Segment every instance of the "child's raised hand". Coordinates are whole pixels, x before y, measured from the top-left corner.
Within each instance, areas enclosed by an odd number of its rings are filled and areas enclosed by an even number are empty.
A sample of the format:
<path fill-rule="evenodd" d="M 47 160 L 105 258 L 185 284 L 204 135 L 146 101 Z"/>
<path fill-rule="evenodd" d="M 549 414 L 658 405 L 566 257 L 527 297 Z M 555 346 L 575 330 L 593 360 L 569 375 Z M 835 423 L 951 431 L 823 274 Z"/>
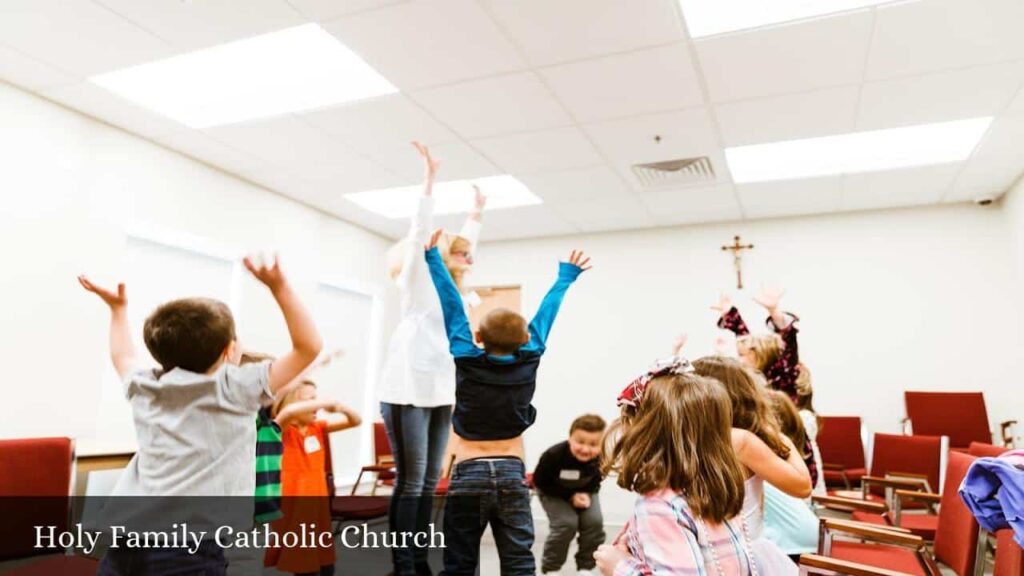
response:
<path fill-rule="evenodd" d="M 593 266 L 589 266 L 590 258 L 585 256 L 584 252 L 577 250 L 573 250 L 570 255 L 569 264 L 579 267 L 583 271 L 589 270 Z"/>
<path fill-rule="evenodd" d="M 437 228 L 431 235 L 428 241 L 424 249 L 428 251 L 438 246 L 440 239 L 444 232 L 443 228 Z"/>
<path fill-rule="evenodd" d="M 688 341 L 688 334 L 684 332 L 678 335 L 673 344 L 672 351 L 673 356 L 679 356 Z"/>
<path fill-rule="evenodd" d="M 417 150 L 423 159 L 424 161 L 424 178 L 429 182 L 433 182 L 440 165 L 440 161 L 433 158 L 430 153 L 428 147 L 417 141 L 413 141 L 412 144 Z M 429 195 L 430 191 L 429 188 L 425 193 Z"/>
<path fill-rule="evenodd" d="M 286 279 L 279 265 L 278 255 L 274 254 L 269 262 L 261 255 L 248 255 L 243 260 L 244 265 L 255 278 L 273 291 L 282 286 L 286 283 Z"/>
<path fill-rule="evenodd" d="M 783 289 L 773 288 L 762 286 L 760 292 L 752 299 L 756 302 L 770 312 L 777 310 L 780 301 L 785 292 Z"/>
<path fill-rule="evenodd" d="M 118 283 L 116 292 L 98 286 L 94 284 L 84 275 L 78 275 L 79 284 L 88 291 L 93 293 L 100 297 L 111 309 L 122 308 L 127 305 L 126 291 L 124 283 Z"/>
<path fill-rule="evenodd" d="M 720 314 L 724 314 L 733 308 L 733 303 L 730 297 L 727 293 L 723 292 L 720 296 L 719 300 L 717 304 L 711 306 L 711 309 L 716 311 L 720 313 Z"/>
<path fill-rule="evenodd" d="M 336 359 L 342 357 L 345 353 L 344 349 L 340 348 L 336 348 L 323 355 L 318 364 L 319 367 L 323 367 L 328 365 Z"/>
<path fill-rule="evenodd" d="M 482 213 L 486 205 L 487 200 L 487 196 L 484 195 L 476 184 L 473 184 L 474 196 L 474 201 L 473 212 L 478 213 Z"/>

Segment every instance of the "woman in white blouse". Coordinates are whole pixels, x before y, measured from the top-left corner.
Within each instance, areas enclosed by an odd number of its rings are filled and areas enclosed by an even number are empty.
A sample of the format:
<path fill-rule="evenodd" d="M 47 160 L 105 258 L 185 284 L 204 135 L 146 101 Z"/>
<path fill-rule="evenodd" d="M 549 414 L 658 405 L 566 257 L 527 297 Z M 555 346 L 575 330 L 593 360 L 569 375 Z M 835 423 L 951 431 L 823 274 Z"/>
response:
<path fill-rule="evenodd" d="M 422 144 L 413 143 L 425 161 L 425 184 L 408 236 L 393 248 L 389 256 L 389 274 L 395 281 L 399 292 L 401 311 L 400 321 L 390 342 L 380 390 L 381 411 L 396 462 L 397 476 L 389 516 L 389 529 L 395 533 L 426 532 L 432 509 L 433 495 L 441 473 L 449 432 L 455 393 L 455 365 L 449 349 L 440 302 L 426 266 L 424 247 L 433 228 L 434 201 L 432 187 L 439 164 Z M 440 244 L 442 256 L 457 286 L 461 289 L 463 277 L 473 264 L 473 254 L 479 235 L 481 216 L 487 199 L 476 189 L 474 206 L 459 235 L 446 233 Z M 427 547 L 395 548 L 391 549 L 395 576 L 432 574 L 427 562 Z"/>

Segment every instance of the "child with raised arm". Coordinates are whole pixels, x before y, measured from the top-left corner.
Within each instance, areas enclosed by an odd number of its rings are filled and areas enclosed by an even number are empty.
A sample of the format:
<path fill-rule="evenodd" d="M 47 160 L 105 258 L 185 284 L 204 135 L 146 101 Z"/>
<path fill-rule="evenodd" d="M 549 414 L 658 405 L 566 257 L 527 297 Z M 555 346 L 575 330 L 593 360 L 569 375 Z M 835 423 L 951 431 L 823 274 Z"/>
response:
<path fill-rule="evenodd" d="M 801 369 L 797 339 L 799 318 L 795 314 L 781 312 L 779 306 L 784 290 L 763 289 L 753 299 L 768 312 L 767 324 L 772 328 L 774 333 L 761 335 L 751 335 L 748 328 L 738 310 L 727 295 L 723 294 L 718 304 L 711 308 L 722 314 L 717 325 L 737 335 L 736 347 L 742 362 L 763 375 L 771 389 L 778 390 L 788 395 L 795 403 L 798 399 L 798 383 Z M 804 462 L 810 472 L 812 484 L 818 483 L 819 470 L 813 456 L 812 446 L 809 441 L 801 450 L 809 455 Z"/>
<path fill-rule="evenodd" d="M 441 231 L 437 230 L 427 246 L 426 258 L 431 276 L 440 298 L 451 352 L 456 364 L 456 402 L 452 419 L 454 431 L 460 438 L 458 461 L 453 468 L 444 514 L 444 574 L 472 576 L 477 571 L 481 535 L 490 523 L 497 547 L 503 576 L 534 575 L 536 571 L 532 550 L 534 532 L 525 473 L 522 433 L 535 421 L 536 411 L 531 403 L 536 387 L 536 374 L 552 326 L 566 291 L 582 272 L 588 269 L 589 260 L 581 252 L 573 251 L 568 262 L 559 263 L 558 279 L 545 297 L 529 326 L 521 315 L 506 309 L 491 310 L 481 321 L 478 331 L 473 335 L 458 291 L 436 247 Z"/>
<path fill-rule="evenodd" d="M 147 319 L 144 326 L 144 343 L 161 368 L 137 369 L 137 360 L 128 324 L 125 284 L 113 291 L 99 287 L 83 276 L 78 277 L 82 287 L 100 297 L 111 310 L 110 340 L 111 358 L 133 412 L 138 449 L 113 490 L 114 496 L 230 496 L 253 497 L 256 442 L 253 423 L 262 402 L 296 376 L 319 355 L 322 343 L 316 326 L 278 265 L 276 257 L 268 264 L 247 257 L 243 262 L 248 270 L 270 290 L 284 316 L 293 347 L 275 361 L 236 366 L 228 361 L 235 357 L 236 337 L 232 311 L 222 302 L 204 298 L 187 298 L 162 304 Z M 224 573 L 224 552 L 209 539 L 193 555 L 186 549 L 148 549 L 110 548 L 100 565 L 99 574 L 130 573 L 131 567 L 158 558 L 170 571 L 190 569 L 211 574 Z M 190 506 L 175 522 L 187 522 L 194 529 L 218 528 L 225 522 L 215 507 Z M 119 523 L 147 522 L 146 510 L 120 509 Z"/>
<path fill-rule="evenodd" d="M 358 414 L 340 402 L 317 398 L 316 385 L 312 380 L 303 380 L 298 386 L 278 399 L 273 406 L 274 419 L 282 431 L 283 455 L 281 461 L 282 507 L 283 517 L 271 523 L 273 530 L 279 534 L 300 533 L 305 529 L 322 533 L 331 533 L 331 517 L 328 498 L 329 492 L 325 470 L 325 447 L 331 433 L 360 426 L 362 420 Z M 335 552 L 332 539 L 332 545 L 306 548 L 268 548 L 264 564 L 285 572 L 330 576 L 334 574 Z M 319 410 L 341 414 L 345 418 L 338 420 L 323 420 L 316 417 Z"/>

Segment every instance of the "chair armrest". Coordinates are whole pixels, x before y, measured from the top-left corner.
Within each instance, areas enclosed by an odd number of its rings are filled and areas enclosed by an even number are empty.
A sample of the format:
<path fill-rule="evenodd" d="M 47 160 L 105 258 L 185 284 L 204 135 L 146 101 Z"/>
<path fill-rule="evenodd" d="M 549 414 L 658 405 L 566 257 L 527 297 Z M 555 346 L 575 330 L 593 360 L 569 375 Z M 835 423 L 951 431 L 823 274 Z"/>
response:
<path fill-rule="evenodd" d="M 373 472 L 382 472 L 391 470 L 395 467 L 393 463 L 391 464 L 384 464 L 366 465 L 361 468 L 362 471 Z"/>
<path fill-rule="evenodd" d="M 941 501 L 941 495 L 932 493 L 909 490 L 901 490 L 897 489 L 895 493 L 896 498 L 901 501 L 905 499 L 925 502 L 931 504 L 939 504 Z"/>
<path fill-rule="evenodd" d="M 922 538 L 904 531 L 896 531 L 883 527 L 866 526 L 862 523 L 858 523 L 828 518 L 821 518 L 821 524 L 826 532 L 839 532 L 852 535 L 862 539 L 923 550 L 924 542 Z"/>
<path fill-rule="evenodd" d="M 862 485 L 875 485 L 886 488 L 909 490 L 923 490 L 927 483 L 926 479 L 916 480 L 918 479 L 890 478 L 885 478 L 873 476 L 866 476 L 862 478 Z"/>
<path fill-rule="evenodd" d="M 847 470 L 846 466 L 841 464 L 823 463 L 821 467 L 825 470 L 841 472 Z"/>
<path fill-rule="evenodd" d="M 905 573 L 855 563 L 822 556 L 815 554 L 803 554 L 800 558 L 800 566 L 810 568 L 809 574 L 840 574 L 852 576 L 911 576 Z"/>
<path fill-rule="evenodd" d="M 812 496 L 812 503 L 821 504 L 825 506 L 850 511 L 857 510 L 882 514 L 888 511 L 888 506 L 884 503 L 858 499 L 847 498 L 832 496 Z"/>

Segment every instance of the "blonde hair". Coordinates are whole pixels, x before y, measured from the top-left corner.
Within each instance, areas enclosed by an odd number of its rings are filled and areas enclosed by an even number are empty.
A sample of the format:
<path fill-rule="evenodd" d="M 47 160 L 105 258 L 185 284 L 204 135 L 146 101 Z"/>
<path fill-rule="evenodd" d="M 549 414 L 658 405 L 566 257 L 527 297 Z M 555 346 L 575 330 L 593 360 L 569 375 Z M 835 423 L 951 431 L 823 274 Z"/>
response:
<path fill-rule="evenodd" d="M 469 252 L 472 248 L 472 244 L 467 238 L 448 232 L 441 234 L 438 244 L 439 252 L 455 283 L 460 289 L 464 270 L 460 269 L 452 269 L 450 259 L 453 252 L 462 251 Z M 405 258 L 408 250 L 421 248 L 412 246 L 413 240 L 407 237 L 394 244 L 389 250 L 387 257 L 388 266 L 387 273 L 392 280 L 397 280 L 403 269 Z"/>
<path fill-rule="evenodd" d="M 606 474 L 613 471 L 618 473 L 618 486 L 642 494 L 667 488 L 683 495 L 690 509 L 699 517 L 715 522 L 721 522 L 740 514 L 743 504 L 745 475 L 731 444 L 731 406 L 728 394 L 719 382 L 693 374 L 672 374 L 653 378 L 644 390 L 642 399 L 637 407 L 623 407 L 622 416 L 612 424 L 605 436 L 602 458 L 602 472 Z"/>
<path fill-rule="evenodd" d="M 768 368 L 777 362 L 781 356 L 785 345 L 781 337 L 777 334 L 763 334 L 761 335 L 746 335 L 737 339 L 737 347 L 741 353 L 745 349 L 751 351 L 754 357 L 755 369 L 761 372 L 765 372 Z"/>
<path fill-rule="evenodd" d="M 277 416 L 283 408 L 295 401 L 300 390 L 306 386 L 310 386 L 316 389 L 316 384 L 314 381 L 307 379 L 303 379 L 300 384 L 280 397 L 276 398 L 272 406 L 271 414 L 272 418 Z"/>

